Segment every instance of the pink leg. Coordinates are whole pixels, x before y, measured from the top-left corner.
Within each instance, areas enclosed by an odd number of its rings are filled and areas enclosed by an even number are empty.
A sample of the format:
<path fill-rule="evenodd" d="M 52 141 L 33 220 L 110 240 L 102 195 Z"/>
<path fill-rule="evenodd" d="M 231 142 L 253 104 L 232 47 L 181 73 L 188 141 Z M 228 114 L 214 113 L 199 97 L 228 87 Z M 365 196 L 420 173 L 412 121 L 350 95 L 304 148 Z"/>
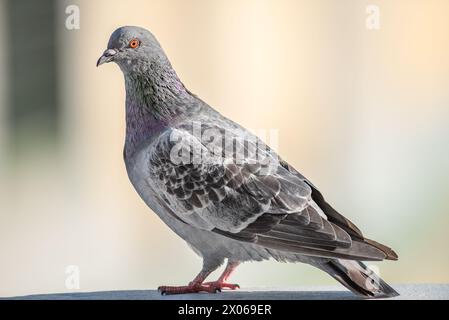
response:
<path fill-rule="evenodd" d="M 238 262 L 229 261 L 224 271 L 217 281 L 204 283 L 204 286 L 209 286 L 209 287 L 219 291 L 226 288 L 227 289 L 235 290 L 241 287 L 237 284 L 231 284 L 226 282 L 230 276 L 235 270 L 240 263 Z"/>
<path fill-rule="evenodd" d="M 185 294 L 190 293 L 198 293 L 202 292 L 215 293 L 219 290 L 218 289 L 203 285 L 204 281 L 211 272 L 202 270 L 193 281 L 188 284 L 190 285 L 184 286 L 162 286 L 157 289 L 163 295 Z"/>

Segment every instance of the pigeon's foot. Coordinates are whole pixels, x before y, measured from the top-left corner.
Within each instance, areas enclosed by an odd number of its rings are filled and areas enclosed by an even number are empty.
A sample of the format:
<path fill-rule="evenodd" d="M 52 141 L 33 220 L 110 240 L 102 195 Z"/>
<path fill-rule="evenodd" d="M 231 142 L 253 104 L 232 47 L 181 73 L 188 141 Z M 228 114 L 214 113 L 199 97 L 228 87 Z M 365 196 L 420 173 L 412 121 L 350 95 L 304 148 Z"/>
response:
<path fill-rule="evenodd" d="M 219 291 L 221 291 L 224 289 L 228 289 L 233 290 L 240 289 L 240 286 L 237 284 L 232 284 L 220 281 L 215 281 L 213 282 L 208 282 L 203 284 L 203 285 L 213 287 L 211 288 L 215 288 Z"/>
<path fill-rule="evenodd" d="M 178 294 L 199 293 L 203 292 L 208 293 L 216 293 L 222 290 L 216 287 L 203 284 L 190 284 L 187 286 L 162 286 L 158 288 L 158 291 L 163 295 L 174 295 Z"/>
<path fill-rule="evenodd" d="M 215 268 L 211 269 L 204 269 L 199 273 L 195 279 L 186 286 L 162 286 L 157 289 L 163 295 L 189 294 L 190 293 L 199 293 L 203 292 L 208 293 L 215 293 L 220 292 L 224 289 L 235 290 L 241 287 L 237 284 L 231 284 L 226 282 L 228 278 L 238 265 L 240 262 L 228 261 L 227 266 L 223 273 L 217 281 L 209 282 L 204 282 L 205 280 Z"/>

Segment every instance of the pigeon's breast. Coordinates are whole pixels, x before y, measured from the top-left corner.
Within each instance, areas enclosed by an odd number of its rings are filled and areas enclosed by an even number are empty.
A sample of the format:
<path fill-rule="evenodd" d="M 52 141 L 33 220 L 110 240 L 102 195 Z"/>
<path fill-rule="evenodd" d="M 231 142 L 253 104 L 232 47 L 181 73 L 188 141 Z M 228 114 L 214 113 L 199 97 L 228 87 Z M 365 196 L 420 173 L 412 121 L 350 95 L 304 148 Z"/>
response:
<path fill-rule="evenodd" d="M 151 152 L 152 142 L 142 145 L 139 149 L 135 150 L 132 154 L 125 158 L 125 162 L 128 176 L 132 184 L 139 195 L 153 211 L 163 218 L 162 215 L 164 208 L 158 200 L 158 194 L 152 181 L 151 172 L 149 165 L 149 160 Z"/>

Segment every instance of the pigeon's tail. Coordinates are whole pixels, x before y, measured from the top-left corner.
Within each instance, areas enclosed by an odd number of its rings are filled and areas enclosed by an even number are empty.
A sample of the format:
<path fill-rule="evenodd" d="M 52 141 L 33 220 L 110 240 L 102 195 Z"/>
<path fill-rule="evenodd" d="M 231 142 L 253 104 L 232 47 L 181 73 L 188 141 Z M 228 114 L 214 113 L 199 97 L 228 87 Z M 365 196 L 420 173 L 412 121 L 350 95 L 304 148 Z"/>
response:
<path fill-rule="evenodd" d="M 366 265 L 359 261 L 351 260 L 335 259 L 321 265 L 320 268 L 337 280 L 354 293 L 369 298 L 391 298 L 399 295 L 395 290 L 379 277 L 376 273 L 369 269 Z"/>

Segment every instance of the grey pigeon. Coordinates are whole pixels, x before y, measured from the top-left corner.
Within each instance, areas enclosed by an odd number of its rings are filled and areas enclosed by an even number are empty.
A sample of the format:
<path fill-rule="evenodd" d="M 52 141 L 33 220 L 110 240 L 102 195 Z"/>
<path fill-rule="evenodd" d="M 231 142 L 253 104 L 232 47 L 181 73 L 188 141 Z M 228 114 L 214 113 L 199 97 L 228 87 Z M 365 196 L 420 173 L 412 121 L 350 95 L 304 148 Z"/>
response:
<path fill-rule="evenodd" d="M 360 261 L 398 260 L 396 253 L 386 246 L 364 237 L 357 227 L 328 204 L 316 186 L 281 158 L 258 138 L 241 126 L 223 116 L 188 90 L 178 77 L 156 38 L 144 28 L 127 26 L 119 28 L 111 35 L 107 49 L 99 59 L 97 66 L 110 62 L 117 63 L 124 75 L 126 88 L 126 137 L 124 157 L 129 178 L 139 195 L 154 212 L 203 259 L 203 267 L 199 274 L 187 286 L 163 286 L 158 289 L 164 294 L 173 294 L 222 291 L 220 289 L 235 289 L 239 286 L 227 282 L 228 277 L 241 262 L 274 259 L 280 262 L 300 262 L 309 264 L 326 272 L 353 292 L 365 297 L 391 297 L 398 294 Z M 227 260 L 226 268 L 217 281 L 205 282 L 206 278 Z"/>

